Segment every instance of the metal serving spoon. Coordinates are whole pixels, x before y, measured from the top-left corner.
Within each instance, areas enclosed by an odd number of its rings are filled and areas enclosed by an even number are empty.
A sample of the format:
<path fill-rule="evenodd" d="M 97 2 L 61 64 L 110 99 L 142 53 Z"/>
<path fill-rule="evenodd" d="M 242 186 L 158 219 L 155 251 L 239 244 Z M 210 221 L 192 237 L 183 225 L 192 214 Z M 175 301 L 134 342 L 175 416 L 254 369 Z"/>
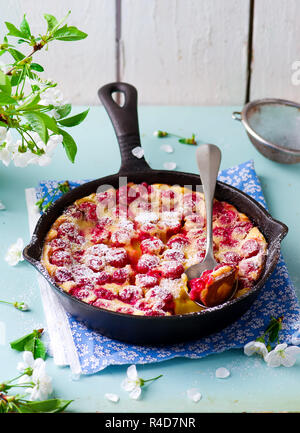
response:
<path fill-rule="evenodd" d="M 212 225 L 213 221 L 212 217 L 213 213 L 213 203 L 216 184 L 219 169 L 221 160 L 221 151 L 216 145 L 210 144 L 202 144 L 197 148 L 196 153 L 197 163 L 199 170 L 205 199 L 206 213 L 206 251 L 205 256 L 202 262 L 189 267 L 185 272 L 189 280 L 196 278 L 199 278 L 204 271 L 214 269 L 218 262 L 215 260 L 213 252 L 213 227 Z M 233 297 L 237 289 L 237 279 L 232 288 L 232 290 L 227 299 L 221 299 L 221 303 L 225 302 Z M 202 307 L 207 308 L 208 306 L 203 304 L 199 301 L 193 301 Z M 221 279 L 225 280 L 226 276 L 218 279 L 218 287 L 221 283 Z"/>

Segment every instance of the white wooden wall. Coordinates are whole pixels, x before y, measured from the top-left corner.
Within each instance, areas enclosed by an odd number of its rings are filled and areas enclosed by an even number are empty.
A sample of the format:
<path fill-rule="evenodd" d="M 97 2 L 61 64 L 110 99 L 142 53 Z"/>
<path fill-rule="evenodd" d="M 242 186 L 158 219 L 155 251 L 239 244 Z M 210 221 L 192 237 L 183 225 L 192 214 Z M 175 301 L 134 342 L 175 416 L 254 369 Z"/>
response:
<path fill-rule="evenodd" d="M 51 13 L 59 18 L 64 16 L 68 10 L 72 11 L 68 21 L 89 34 L 88 39 L 76 42 L 55 42 L 50 45 L 48 52 L 38 52 L 35 59 L 44 65 L 47 77 L 57 81 L 67 100 L 75 104 L 98 105 L 97 91 L 100 86 L 108 82 L 119 80 L 130 82 L 139 89 L 139 104 L 206 105 L 242 105 L 246 100 L 272 96 L 300 101 L 300 72 L 298 82 L 291 78 L 300 61 L 300 0 L 6 0 L 0 0 L 0 35 L 5 33 L 4 20 L 19 24 L 25 12 L 35 33 L 43 32 L 43 13 Z M 248 50 L 252 44 L 252 55 L 248 57 Z"/>

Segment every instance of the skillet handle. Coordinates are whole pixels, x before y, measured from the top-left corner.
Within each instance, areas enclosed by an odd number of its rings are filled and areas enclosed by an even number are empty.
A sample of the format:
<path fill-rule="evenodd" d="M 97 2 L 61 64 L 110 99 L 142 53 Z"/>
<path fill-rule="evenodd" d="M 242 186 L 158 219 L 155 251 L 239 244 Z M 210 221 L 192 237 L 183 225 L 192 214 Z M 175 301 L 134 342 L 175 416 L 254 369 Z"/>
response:
<path fill-rule="evenodd" d="M 117 138 L 121 154 L 121 167 L 119 171 L 119 174 L 131 172 L 138 172 L 151 170 L 144 157 L 140 158 L 135 157 L 132 153 L 133 149 L 138 146 L 141 146 L 139 130 L 137 107 L 137 92 L 136 88 L 129 84 L 122 82 L 115 82 L 103 86 L 98 91 L 98 95 L 112 122 Z M 113 92 L 119 92 L 123 93 L 125 101 L 123 107 L 117 104 L 112 97 Z"/>

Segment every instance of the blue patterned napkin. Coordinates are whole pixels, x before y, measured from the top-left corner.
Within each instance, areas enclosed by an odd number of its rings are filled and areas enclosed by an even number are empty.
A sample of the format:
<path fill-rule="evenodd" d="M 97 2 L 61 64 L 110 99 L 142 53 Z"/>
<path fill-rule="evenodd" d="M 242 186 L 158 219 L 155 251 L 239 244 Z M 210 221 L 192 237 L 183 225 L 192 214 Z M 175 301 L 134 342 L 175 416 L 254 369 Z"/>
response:
<path fill-rule="evenodd" d="M 70 327 L 83 374 L 93 374 L 111 365 L 152 363 L 171 359 L 176 357 L 201 358 L 211 354 L 222 352 L 229 349 L 240 348 L 250 341 L 261 335 L 269 322 L 271 316 L 277 317 L 284 316 L 281 338 L 289 344 L 293 344 L 295 336 L 299 330 L 300 322 L 300 307 L 283 258 L 281 257 L 272 275 L 262 289 L 258 297 L 252 306 L 240 319 L 221 331 L 198 341 L 155 347 L 133 345 L 113 340 L 87 328 L 83 323 L 79 322 L 67 313 Z M 253 161 L 249 161 L 221 172 L 218 179 L 245 192 L 266 207 L 260 183 L 254 168 Z M 57 181 L 41 182 L 37 190 L 37 197 L 39 198 L 57 185 Z M 84 182 L 70 182 L 71 189 Z"/>

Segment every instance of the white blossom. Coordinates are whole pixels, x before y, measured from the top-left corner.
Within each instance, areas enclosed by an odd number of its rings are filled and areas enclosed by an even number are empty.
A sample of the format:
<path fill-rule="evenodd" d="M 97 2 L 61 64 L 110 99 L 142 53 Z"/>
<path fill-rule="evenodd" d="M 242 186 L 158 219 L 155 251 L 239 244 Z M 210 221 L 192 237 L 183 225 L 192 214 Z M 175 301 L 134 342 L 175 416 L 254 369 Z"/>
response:
<path fill-rule="evenodd" d="M 41 358 L 34 359 L 32 352 L 26 350 L 23 354 L 23 361 L 18 364 L 17 368 L 21 373 L 25 373 L 19 378 L 18 383 L 31 385 L 26 388 L 25 391 L 29 396 L 29 400 L 46 400 L 52 391 L 52 380 L 46 373 L 46 365 L 45 361 Z"/>
<path fill-rule="evenodd" d="M 244 348 L 244 352 L 247 356 L 251 356 L 255 353 L 259 354 L 259 355 L 263 356 L 264 359 L 267 354 L 268 354 L 268 351 L 265 344 L 261 342 L 255 341 L 251 341 L 245 345 Z"/>
<path fill-rule="evenodd" d="M 8 130 L 4 127 L 0 127 L 0 159 L 6 167 L 7 166 L 9 165 L 12 158 L 13 144 L 11 135 L 9 130 Z"/>
<path fill-rule="evenodd" d="M 2 201 L 0 199 L 0 211 L 7 209 L 6 208 L 6 207 Z"/>
<path fill-rule="evenodd" d="M 287 343 L 281 343 L 283 344 L 279 344 L 271 351 L 265 356 L 265 360 L 270 367 L 277 367 L 281 365 L 285 366 L 286 367 L 290 367 L 294 365 L 296 361 L 296 357 L 300 352 L 300 348 L 297 346 L 288 346 Z"/>
<path fill-rule="evenodd" d="M 127 376 L 122 382 L 121 386 L 125 391 L 129 392 L 129 397 L 133 399 L 138 399 L 141 393 L 141 385 L 142 381 L 138 376 L 137 370 L 135 365 L 131 365 L 127 370 Z"/>
<path fill-rule="evenodd" d="M 26 152 L 19 152 L 18 149 L 21 144 L 21 140 L 17 141 L 15 149 L 13 153 L 13 159 L 15 166 L 20 167 L 24 167 L 30 164 L 36 164 L 40 166 L 45 166 L 50 164 L 52 155 L 58 144 L 62 143 L 63 138 L 62 135 L 50 135 L 47 144 L 44 143 L 36 132 L 32 132 L 25 137 L 29 140 L 33 139 L 38 148 L 44 151 L 44 153 L 40 155 L 33 154 L 28 148 Z"/>
<path fill-rule="evenodd" d="M 50 87 L 43 92 L 41 93 L 41 97 L 40 104 L 45 106 L 52 105 L 55 107 L 59 107 L 65 104 L 63 93 L 56 87 Z M 54 107 L 54 109 L 48 112 L 52 116 L 58 120 L 59 116 L 57 112 Z"/>
<path fill-rule="evenodd" d="M 16 242 L 10 246 L 7 252 L 5 257 L 5 261 L 11 266 L 16 266 L 19 262 L 24 260 L 23 253 L 24 243 L 22 238 L 18 238 Z"/>

